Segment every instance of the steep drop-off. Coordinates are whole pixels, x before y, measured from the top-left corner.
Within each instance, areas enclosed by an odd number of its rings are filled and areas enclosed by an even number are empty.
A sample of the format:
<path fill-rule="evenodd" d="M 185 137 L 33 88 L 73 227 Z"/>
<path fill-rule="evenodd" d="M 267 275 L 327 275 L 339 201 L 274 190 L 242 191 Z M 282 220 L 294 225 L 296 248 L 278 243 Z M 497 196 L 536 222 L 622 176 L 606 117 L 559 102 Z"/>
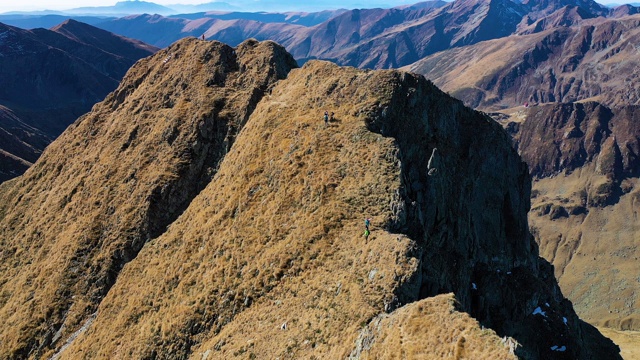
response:
<path fill-rule="evenodd" d="M 293 59 L 274 43 L 244 43 L 234 50 L 218 43 L 187 39 L 135 66 L 116 91 L 68 130 L 24 176 L 0 187 L 2 224 L 3 273 L 1 317 L 10 325 L 1 332 L 4 357 L 109 358 L 377 358 L 393 345 L 401 353 L 425 357 L 514 358 L 498 336 L 516 339 L 515 353 L 527 359 L 619 359 L 617 347 L 579 319 L 558 288 L 551 266 L 541 258 L 527 225 L 530 179 L 527 168 L 511 146 L 509 137 L 495 121 L 441 92 L 423 77 L 396 71 L 364 71 L 315 61 L 289 72 Z M 372 218 L 371 237 L 362 237 L 364 217 Z M 335 112 L 328 126 L 321 120 L 324 111 Z M 57 273 L 47 264 L 61 265 L 69 271 Z M 244 124 L 234 143 L 226 141 Z"/>
<path fill-rule="evenodd" d="M 611 108 L 592 102 L 582 104 L 552 104 L 530 108 L 513 114 L 512 119 L 520 119 L 508 126 L 514 133 L 515 143 L 534 176 L 532 206 L 530 220 L 543 256 L 555 265 L 555 273 L 564 292 L 575 305 L 578 313 L 591 323 L 623 330 L 640 330 L 640 284 L 638 280 L 640 252 L 640 222 L 637 217 L 640 210 L 640 106 Z"/>
<path fill-rule="evenodd" d="M 141 60 L 127 74 L 118 89 L 70 127 L 58 140 L 48 147 L 40 160 L 22 177 L 0 186 L 0 270 L 1 276 L 0 323 L 6 324 L 0 330 L 1 358 L 39 357 L 75 331 L 106 294 L 124 265 L 133 258 L 146 242 L 162 233 L 209 181 L 257 102 L 276 80 L 285 76 L 296 63 L 281 47 L 273 43 L 247 42 L 235 49 L 222 44 L 189 39 L 179 42 L 152 57 Z"/>

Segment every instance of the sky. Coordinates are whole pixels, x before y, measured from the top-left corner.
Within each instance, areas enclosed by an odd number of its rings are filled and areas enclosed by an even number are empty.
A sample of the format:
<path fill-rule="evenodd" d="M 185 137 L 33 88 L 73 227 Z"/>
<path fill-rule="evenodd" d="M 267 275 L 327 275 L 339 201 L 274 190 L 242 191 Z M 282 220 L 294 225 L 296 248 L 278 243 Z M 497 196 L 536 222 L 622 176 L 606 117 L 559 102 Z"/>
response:
<path fill-rule="evenodd" d="M 111 6 L 120 0 L 34 0 L 22 1 L 0 0 L 0 12 L 13 11 L 53 10 L 62 10 L 83 7 L 106 6 Z M 162 5 L 173 4 L 198 4 L 208 2 L 210 0 L 175 0 L 171 1 L 161 0 L 144 0 L 147 1 Z"/>
<path fill-rule="evenodd" d="M 100 6 L 113 6 L 118 0 L 30 0 L 26 1 L 0 0 L 0 13 L 10 11 L 23 11 L 48 10 L 62 10 L 81 7 Z M 211 0 L 145 0 L 147 1 L 162 5 L 179 4 L 198 4 L 213 1 Z M 387 0 L 386 3 L 399 5 L 419 2 L 424 0 Z M 602 4 L 617 3 L 640 2 L 640 0 L 599 0 L 598 2 Z M 345 7 L 348 7 L 348 1 L 345 1 Z M 223 2 L 226 0 L 219 0 Z M 234 1 L 228 1 L 231 3 Z"/>

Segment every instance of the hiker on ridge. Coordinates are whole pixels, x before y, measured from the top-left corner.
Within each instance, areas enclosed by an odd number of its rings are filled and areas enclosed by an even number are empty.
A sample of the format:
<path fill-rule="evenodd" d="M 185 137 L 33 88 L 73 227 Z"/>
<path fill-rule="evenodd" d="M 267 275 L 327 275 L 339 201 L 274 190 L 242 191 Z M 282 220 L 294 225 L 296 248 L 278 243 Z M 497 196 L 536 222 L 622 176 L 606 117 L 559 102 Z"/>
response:
<path fill-rule="evenodd" d="M 328 111 L 325 111 L 324 116 L 325 127 L 326 126 L 328 126 L 329 116 L 329 115 Z"/>

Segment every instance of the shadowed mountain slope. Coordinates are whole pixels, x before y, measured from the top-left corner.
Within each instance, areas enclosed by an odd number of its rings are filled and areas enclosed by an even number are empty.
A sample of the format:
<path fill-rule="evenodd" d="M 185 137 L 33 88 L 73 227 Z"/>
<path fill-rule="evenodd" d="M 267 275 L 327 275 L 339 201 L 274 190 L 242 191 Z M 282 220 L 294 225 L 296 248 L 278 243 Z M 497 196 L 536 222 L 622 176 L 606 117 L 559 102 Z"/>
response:
<path fill-rule="evenodd" d="M 40 29 L 29 31 L 0 24 L 0 79 L 3 85 L 0 89 L 0 105 L 3 109 L 0 121 L 0 130 L 7 140 L 2 142 L 0 150 L 15 157 L 23 164 L 34 162 L 47 144 L 58 135 L 76 118 L 90 110 L 93 105 L 115 88 L 130 66 L 138 59 L 152 54 L 157 49 L 135 40 L 127 39 L 75 21 L 68 21 L 50 30 Z M 0 181 L 6 180 L 22 173 L 25 167 L 15 167 L 3 160 L 0 172 Z M 28 150 L 28 154 L 18 149 L 17 144 Z"/>
<path fill-rule="evenodd" d="M 295 62 L 280 46 L 270 43 L 247 42 L 235 49 L 222 44 L 187 39 L 139 62 L 128 72 L 121 85 L 88 114 L 82 117 L 48 147 L 40 159 L 23 177 L 7 182 L 0 187 L 0 211 L 1 221 L 0 240 L 2 277 L 0 319 L 5 326 L 0 330 L 1 358 L 43 357 L 49 347 L 57 347 L 79 327 L 87 316 L 94 311 L 115 280 L 123 266 L 134 257 L 147 241 L 161 234 L 210 180 L 238 132 L 261 97 L 273 82 L 286 75 Z"/>
<path fill-rule="evenodd" d="M 528 103 L 567 102 L 582 100 L 596 100 L 606 105 L 640 104 L 638 68 L 640 60 L 636 45 L 640 40 L 640 14 L 617 19 L 587 19 L 578 26 L 557 28 L 530 35 L 512 36 L 466 47 L 453 49 L 429 56 L 406 68 L 423 74 L 439 86 L 470 106 L 488 110 L 498 110 Z"/>
<path fill-rule="evenodd" d="M 235 50 L 223 45 L 188 38 L 135 65 L 117 90 L 64 133 L 24 176 L 0 186 L 1 238 L 3 283 L 0 316 L 7 326 L 0 334 L 2 357 L 119 358 L 230 358 L 234 357 L 289 358 L 371 358 L 399 340 L 391 327 L 403 328 L 408 338 L 435 344 L 434 354 L 454 353 L 476 359 L 513 357 L 496 335 L 458 311 L 466 312 L 501 336 L 513 336 L 520 344 L 515 353 L 527 359 L 562 359 L 619 358 L 616 346 L 578 318 L 560 292 L 548 263 L 540 258 L 527 224 L 530 179 L 526 167 L 510 144 L 509 136 L 489 117 L 466 108 L 421 77 L 397 71 L 364 71 L 316 61 L 289 72 L 294 59 L 273 43 L 246 42 Z M 432 357 L 409 341 L 400 345 L 400 351 Z M 364 216 L 372 219 L 371 237 L 362 237 Z M 320 118 L 325 109 L 336 113 L 327 127 Z"/>
<path fill-rule="evenodd" d="M 535 178 L 530 221 L 540 245 L 542 255 L 555 265 L 555 272 L 560 284 L 580 315 L 593 324 L 625 330 L 640 330 L 640 285 L 637 280 L 640 254 L 640 222 L 637 217 L 640 210 L 640 106 L 611 108 L 592 102 L 582 104 L 552 104 L 530 108 L 513 114 L 510 118 L 519 120 L 507 126 L 514 131 L 515 143 Z"/>
<path fill-rule="evenodd" d="M 13 178 L 22 174 L 40 156 L 41 152 L 52 140 L 51 138 L 42 132 L 26 124 L 9 109 L 0 104 L 0 142 L 2 145 L 0 148 L 0 182 Z"/>

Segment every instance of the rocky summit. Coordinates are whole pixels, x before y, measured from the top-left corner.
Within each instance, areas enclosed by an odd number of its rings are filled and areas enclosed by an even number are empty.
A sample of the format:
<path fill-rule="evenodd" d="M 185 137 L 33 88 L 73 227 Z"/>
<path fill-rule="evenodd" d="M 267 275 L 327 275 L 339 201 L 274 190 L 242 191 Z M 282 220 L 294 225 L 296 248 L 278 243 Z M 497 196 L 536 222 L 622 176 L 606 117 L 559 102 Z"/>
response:
<path fill-rule="evenodd" d="M 421 76 L 398 71 L 364 71 L 313 60 L 297 70 L 293 58 L 275 43 L 250 40 L 234 47 L 189 37 L 134 65 L 114 92 L 71 126 L 23 176 L 0 185 L 0 323 L 0 358 L 34 358 L 72 359 L 101 358 L 215 359 L 224 358 L 383 358 L 401 355 L 409 358 L 530 359 L 620 359 L 617 346 L 580 320 L 558 287 L 551 265 L 540 257 L 527 223 L 531 180 L 527 167 L 511 145 L 510 138 L 498 123 L 441 92 Z M 366 237 L 364 218 L 371 218 Z"/>

